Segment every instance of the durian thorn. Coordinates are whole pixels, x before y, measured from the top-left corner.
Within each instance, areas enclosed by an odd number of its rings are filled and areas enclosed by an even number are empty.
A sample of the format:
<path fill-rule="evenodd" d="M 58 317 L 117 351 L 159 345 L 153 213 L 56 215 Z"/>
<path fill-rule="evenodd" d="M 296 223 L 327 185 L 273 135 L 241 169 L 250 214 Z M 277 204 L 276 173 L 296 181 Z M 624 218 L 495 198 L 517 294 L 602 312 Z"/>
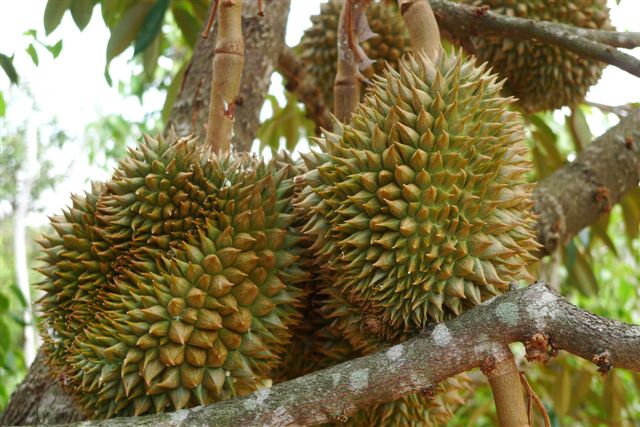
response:
<path fill-rule="evenodd" d="M 219 0 L 214 0 L 213 5 L 205 30 L 201 33 L 201 37 L 205 39 L 208 38 L 209 33 L 210 33 L 217 14 L 218 4 L 219 6 Z"/>

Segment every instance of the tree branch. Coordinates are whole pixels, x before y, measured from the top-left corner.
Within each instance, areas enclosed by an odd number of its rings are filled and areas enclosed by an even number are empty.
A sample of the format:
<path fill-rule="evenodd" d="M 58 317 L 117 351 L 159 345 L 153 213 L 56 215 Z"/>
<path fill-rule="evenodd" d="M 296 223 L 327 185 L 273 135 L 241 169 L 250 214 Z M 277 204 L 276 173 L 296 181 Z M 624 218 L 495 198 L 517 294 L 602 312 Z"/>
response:
<path fill-rule="evenodd" d="M 456 318 L 427 329 L 417 337 L 378 353 L 360 358 L 259 391 L 243 398 L 177 412 L 136 418 L 124 418 L 78 424 L 84 426 L 173 426 L 184 425 L 225 426 L 232 425 L 255 426 L 309 425 L 331 422 L 339 416 L 347 416 L 372 403 L 390 401 L 435 385 L 449 377 L 479 366 L 487 367 L 502 359 L 505 345 L 517 341 L 529 343 L 538 337 L 544 337 L 542 351 L 546 353 L 549 342 L 554 350 L 562 349 L 598 364 L 602 371 L 615 366 L 640 372 L 640 327 L 596 316 L 569 303 L 545 283 L 540 283 L 494 298 Z M 528 345 L 531 353 L 539 354 L 541 348 Z"/>
<path fill-rule="evenodd" d="M 543 253 L 551 253 L 582 229 L 596 221 L 601 214 L 609 212 L 614 204 L 618 203 L 626 193 L 637 187 L 640 180 L 640 109 L 633 109 L 614 127 L 585 147 L 573 162 L 568 163 L 537 184 L 533 194 L 536 212 L 539 216 L 538 227 L 538 241 L 544 246 Z"/>
<path fill-rule="evenodd" d="M 286 89 L 297 96 L 298 100 L 303 103 L 308 117 L 313 120 L 317 127 L 329 130 L 332 128 L 330 113 L 326 107 L 322 96 L 319 87 L 312 82 L 306 75 L 304 64 L 293 49 L 285 46 L 282 50 L 278 58 L 277 69 L 286 79 Z"/>
<path fill-rule="evenodd" d="M 519 39 L 529 40 L 533 39 L 558 46 L 576 53 L 581 56 L 595 59 L 618 67 L 640 78 L 640 61 L 632 56 L 595 39 L 611 41 L 615 39 L 628 45 L 637 39 L 637 34 L 630 37 L 614 37 L 610 34 L 596 33 L 588 31 L 577 31 L 574 27 L 546 21 L 539 21 L 497 14 L 482 8 L 455 3 L 444 0 L 430 0 L 431 5 L 441 29 L 463 42 L 471 36 L 485 37 L 494 34 L 503 35 Z M 587 38 L 587 32 L 591 38 Z"/>

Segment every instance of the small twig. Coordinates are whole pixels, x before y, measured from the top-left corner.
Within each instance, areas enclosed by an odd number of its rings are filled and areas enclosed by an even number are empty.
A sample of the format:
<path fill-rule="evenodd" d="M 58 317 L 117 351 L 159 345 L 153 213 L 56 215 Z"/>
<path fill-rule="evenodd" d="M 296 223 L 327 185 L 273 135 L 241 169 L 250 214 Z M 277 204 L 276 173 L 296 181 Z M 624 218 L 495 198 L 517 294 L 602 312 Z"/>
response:
<path fill-rule="evenodd" d="M 555 45 L 576 53 L 581 56 L 591 58 L 616 66 L 640 78 L 640 60 L 609 45 L 594 39 L 613 41 L 612 34 L 596 33 L 589 33 L 590 38 L 585 37 L 585 30 L 576 30 L 574 27 L 547 21 L 539 21 L 503 15 L 484 10 L 480 14 L 478 7 L 460 4 L 445 0 L 429 0 L 441 27 L 449 33 L 460 39 L 473 36 L 484 37 L 491 35 L 501 35 L 526 40 L 533 40 Z M 625 37 L 616 36 L 621 42 Z"/>
<path fill-rule="evenodd" d="M 640 46 L 640 32 L 628 32 L 624 31 L 620 32 L 616 31 L 599 30 L 568 26 L 564 25 L 570 30 L 583 37 L 606 44 L 613 47 L 632 49 Z"/>
<path fill-rule="evenodd" d="M 258 0 L 258 15 L 262 17 L 264 16 L 263 1 L 264 0 Z"/>
<path fill-rule="evenodd" d="M 219 4 L 219 0 L 213 0 L 213 6 L 211 10 L 207 24 L 204 31 L 201 33 L 201 37 L 206 39 L 210 33 L 217 14 L 218 4 Z"/>
<path fill-rule="evenodd" d="M 532 407 L 531 403 L 534 401 L 539 410 L 543 417 L 545 422 L 545 427 L 551 427 L 550 419 L 547 411 L 543 403 L 532 388 L 528 382 L 524 373 L 520 370 L 520 379 L 523 386 L 527 394 L 529 419 L 529 423 L 531 427 L 533 427 L 534 423 Z"/>

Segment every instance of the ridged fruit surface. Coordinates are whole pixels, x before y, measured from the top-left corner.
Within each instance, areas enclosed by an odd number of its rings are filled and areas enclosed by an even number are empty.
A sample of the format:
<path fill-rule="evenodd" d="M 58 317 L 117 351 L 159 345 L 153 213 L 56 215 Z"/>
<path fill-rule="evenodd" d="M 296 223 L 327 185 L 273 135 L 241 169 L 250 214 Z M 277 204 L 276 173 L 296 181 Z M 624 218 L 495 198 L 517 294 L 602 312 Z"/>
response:
<path fill-rule="evenodd" d="M 519 114 L 508 110 L 512 100 L 500 96 L 501 84 L 485 68 L 454 54 L 441 56 L 436 65 L 421 54 L 402 61 L 399 71 L 389 70 L 379 77 L 364 101 L 356 108 L 350 125 L 338 126 L 334 133 L 325 133 L 324 152 L 310 155 L 309 162 L 320 166 L 305 175 L 309 188 L 302 193 L 299 205 L 311 211 L 312 216 L 304 231 L 315 237 L 312 249 L 336 273 L 334 286 L 350 304 L 358 307 L 364 318 L 373 320 L 371 329 L 384 341 L 395 341 L 402 336 L 418 332 L 430 323 L 446 320 L 507 289 L 509 282 L 531 278 L 525 267 L 535 259 L 529 252 L 537 248 L 532 227 L 535 219 L 532 213 L 531 188 L 524 176 L 529 169 L 524 142 L 525 136 Z"/>
<path fill-rule="evenodd" d="M 606 64 L 588 58 L 584 58 L 563 48 L 530 40 L 521 40 L 498 36 L 474 37 L 475 53 L 482 62 L 487 61 L 500 76 L 508 79 L 505 86 L 507 94 L 513 95 L 519 98 L 519 104 L 527 111 L 532 112 L 559 108 L 566 105 L 573 106 L 583 101 L 588 89 L 598 81 Z M 599 30 L 612 30 L 606 0 L 525 0 L 521 1 L 501 0 L 458 0 L 476 6 L 489 6 L 491 11 L 500 14 L 533 20 L 550 21 L 583 28 Z"/>
<path fill-rule="evenodd" d="M 337 32 L 343 1 L 330 1 L 322 4 L 320 14 L 311 17 L 312 26 L 305 31 L 300 44 L 301 57 L 306 64 L 308 75 L 315 80 L 324 96 L 326 105 L 331 106 L 333 102 L 333 86 L 337 69 Z M 366 13 L 368 23 L 371 29 L 377 36 L 360 43 L 369 58 L 375 62 L 371 67 L 363 71 L 364 75 L 369 78 L 382 72 L 385 66 L 385 61 L 389 62 L 392 66 L 396 66 L 402 54 L 408 51 L 410 47 L 406 28 L 401 16 L 396 7 L 378 2 L 372 2 L 368 7 Z"/>
<path fill-rule="evenodd" d="M 65 378 L 66 384 L 82 404 L 88 416 L 96 418 L 170 411 L 244 395 L 269 384 L 271 371 L 278 365 L 291 336 L 291 329 L 300 320 L 296 308 L 302 292 L 297 285 L 307 277 L 298 264 L 300 233 L 293 228 L 294 218 L 291 201 L 294 187 L 289 166 L 276 169 L 274 163 L 265 164 L 247 155 L 219 159 L 196 146 L 196 142 L 171 136 L 166 140 L 149 138 L 122 160 L 112 180 L 85 199 L 74 199 L 74 207 L 53 221 L 58 235 L 44 238 L 46 280 L 40 285 L 46 296 L 41 300 L 50 362 Z M 76 320 L 71 310 L 85 303 L 87 294 L 93 299 L 82 314 L 82 323 Z M 94 271 L 97 265 L 104 269 L 87 276 L 89 266 Z M 104 267 L 92 258 L 105 256 Z"/>

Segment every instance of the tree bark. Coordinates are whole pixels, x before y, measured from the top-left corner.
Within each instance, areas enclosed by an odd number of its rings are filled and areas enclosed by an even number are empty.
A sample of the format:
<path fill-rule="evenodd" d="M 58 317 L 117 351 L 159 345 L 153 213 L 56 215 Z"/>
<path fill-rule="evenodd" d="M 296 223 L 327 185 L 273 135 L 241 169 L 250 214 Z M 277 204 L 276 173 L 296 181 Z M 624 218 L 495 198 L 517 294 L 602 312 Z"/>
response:
<path fill-rule="evenodd" d="M 606 372 L 614 366 L 640 372 L 640 327 L 596 316 L 569 303 L 555 291 L 542 281 L 533 285 L 496 297 L 453 319 L 426 329 L 419 336 L 375 354 L 363 357 L 262 390 L 242 398 L 173 413 L 133 418 L 123 418 L 85 423 L 83 427 L 150 426 L 268 426 L 311 425 L 331 422 L 377 402 L 387 402 L 431 387 L 456 374 L 481 366 L 486 372 L 503 361 L 504 345 L 519 341 L 525 342 L 529 359 L 541 359 L 562 349 L 598 364 L 599 371 Z"/>
<path fill-rule="evenodd" d="M 269 88 L 271 75 L 277 63 L 280 52 L 285 45 L 284 38 L 290 3 L 290 0 L 265 0 L 265 17 L 258 16 L 257 2 L 251 2 L 243 8 L 242 26 L 245 39 L 245 58 L 239 96 L 236 101 L 234 131 L 232 142 L 233 149 L 240 152 L 249 151 L 258 129 L 260 112 Z M 168 127 L 173 125 L 179 135 L 193 134 L 205 140 L 211 82 L 212 65 L 217 28 L 217 24 L 211 35 L 205 39 L 199 39 L 195 46 L 192 58 L 183 81 L 182 88 L 169 114 Z"/>
<path fill-rule="evenodd" d="M 637 187 L 640 180 L 640 109 L 635 109 L 621 119 L 620 123 L 588 145 L 578 154 L 577 158 L 538 183 L 534 191 L 535 211 L 539 215 L 538 228 L 538 241 L 544 246 L 543 253 L 551 254 L 582 229 L 596 221 L 601 214 L 609 212 L 614 204 L 618 203 L 626 193 Z"/>

